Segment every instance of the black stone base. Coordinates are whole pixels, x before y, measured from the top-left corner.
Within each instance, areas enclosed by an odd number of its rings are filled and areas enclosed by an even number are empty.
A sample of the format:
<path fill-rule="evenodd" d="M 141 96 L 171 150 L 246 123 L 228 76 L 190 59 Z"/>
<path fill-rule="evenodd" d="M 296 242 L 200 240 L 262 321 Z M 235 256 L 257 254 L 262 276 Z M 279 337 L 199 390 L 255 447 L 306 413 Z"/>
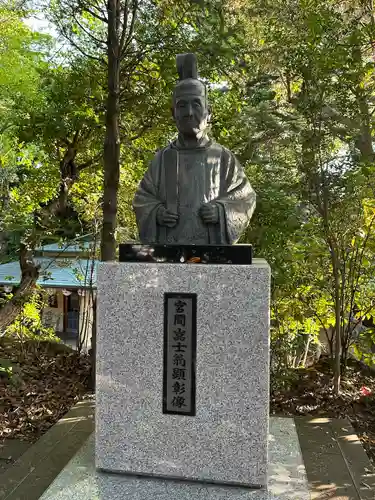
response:
<path fill-rule="evenodd" d="M 125 243 L 119 245 L 119 262 L 126 262 L 165 263 L 212 264 L 224 264 L 247 265 L 252 264 L 252 245 L 156 245 L 146 245 L 130 243 Z"/>

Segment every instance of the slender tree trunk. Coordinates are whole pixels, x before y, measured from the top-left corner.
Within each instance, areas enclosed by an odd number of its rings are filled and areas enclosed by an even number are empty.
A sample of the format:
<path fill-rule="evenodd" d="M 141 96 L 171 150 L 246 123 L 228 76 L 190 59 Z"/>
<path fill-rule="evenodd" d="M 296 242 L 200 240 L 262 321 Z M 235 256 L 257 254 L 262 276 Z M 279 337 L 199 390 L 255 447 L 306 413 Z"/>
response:
<path fill-rule="evenodd" d="M 0 213 L 6 213 L 9 203 L 9 196 L 10 198 L 9 189 L 9 185 L 7 181 L 5 181 L 1 187 L 0 209 Z M 8 247 L 9 233 L 3 230 L 0 225 L 0 258 L 7 255 L 8 251 Z"/>
<path fill-rule="evenodd" d="M 119 17 L 120 17 L 119 0 L 108 0 L 108 91 L 106 117 L 106 133 L 104 145 L 104 182 L 103 205 L 103 221 L 101 245 L 101 260 L 106 261 L 115 260 L 116 254 L 116 242 L 115 238 L 117 211 L 117 196 L 119 183 L 120 165 L 119 111 L 119 74 L 120 56 Z"/>
<path fill-rule="evenodd" d="M 97 240 L 98 230 L 96 225 L 95 232 L 95 237 L 92 256 L 90 278 L 89 305 L 92 309 L 92 318 L 91 341 L 91 348 L 89 352 L 91 363 L 91 370 L 89 384 L 89 386 L 94 392 L 96 383 L 96 352 L 97 330 L 97 296 L 93 288 L 93 277 L 95 266 L 95 262 L 97 251 Z"/>
<path fill-rule="evenodd" d="M 349 346 L 345 345 L 343 348 L 342 357 L 342 371 L 344 375 L 346 373 L 348 358 L 348 354 Z"/>
<path fill-rule="evenodd" d="M 334 332 L 333 332 L 331 327 L 329 327 L 327 331 L 325 333 L 329 349 L 330 360 L 331 360 L 332 365 L 333 367 L 334 357 L 334 353 L 333 342 Z"/>
<path fill-rule="evenodd" d="M 359 108 L 361 121 L 361 134 L 357 142 L 358 147 L 361 152 L 362 160 L 366 162 L 370 163 L 374 161 L 374 152 L 372 142 L 373 141 L 371 127 L 371 121 L 367 98 L 364 94 L 364 91 L 360 88 L 358 88 L 357 93 L 357 100 Z"/>
<path fill-rule="evenodd" d="M 308 334 L 306 343 L 305 345 L 305 349 L 303 358 L 302 363 L 302 367 L 305 368 L 307 360 L 309 349 L 310 344 L 311 340 L 311 334 Z"/>
<path fill-rule="evenodd" d="M 372 132 L 371 117 L 369 109 L 368 98 L 366 91 L 363 87 L 363 82 L 365 70 L 364 68 L 361 44 L 358 38 L 357 32 L 354 33 L 352 39 L 353 46 L 352 51 L 353 61 L 358 68 L 362 68 L 355 90 L 356 97 L 361 125 L 361 129 L 359 137 L 357 139 L 357 146 L 361 153 L 362 161 L 370 163 L 374 161 L 374 154 Z"/>
<path fill-rule="evenodd" d="M 97 298 L 94 294 L 92 290 L 90 292 L 93 317 L 92 325 L 91 338 L 91 349 L 89 353 L 91 361 L 91 368 L 89 384 L 90 389 L 94 391 L 96 383 L 96 350 L 97 328 Z"/>
<path fill-rule="evenodd" d="M 338 257 L 335 249 L 332 245 L 331 249 L 334 280 L 335 313 L 335 347 L 334 370 L 334 391 L 335 395 L 339 395 L 340 390 L 341 378 L 341 310 L 340 289 L 339 266 Z"/>

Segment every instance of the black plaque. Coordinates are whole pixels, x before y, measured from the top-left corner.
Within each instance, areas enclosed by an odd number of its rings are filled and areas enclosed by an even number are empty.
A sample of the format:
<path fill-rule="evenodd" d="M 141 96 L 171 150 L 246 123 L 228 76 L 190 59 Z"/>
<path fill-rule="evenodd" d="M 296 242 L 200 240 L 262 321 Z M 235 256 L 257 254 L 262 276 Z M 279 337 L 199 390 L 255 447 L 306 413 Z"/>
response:
<path fill-rule="evenodd" d="M 164 298 L 164 350 L 163 373 L 163 413 L 190 416 L 195 416 L 196 412 L 196 319 L 197 299 L 196 294 L 178 293 L 165 293 Z"/>

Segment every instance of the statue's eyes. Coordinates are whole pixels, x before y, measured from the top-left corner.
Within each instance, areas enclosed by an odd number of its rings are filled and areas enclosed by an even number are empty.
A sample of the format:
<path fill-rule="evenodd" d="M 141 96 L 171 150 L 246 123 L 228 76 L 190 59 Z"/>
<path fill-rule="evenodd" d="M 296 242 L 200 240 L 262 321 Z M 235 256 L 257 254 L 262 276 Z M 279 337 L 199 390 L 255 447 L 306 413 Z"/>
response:
<path fill-rule="evenodd" d="M 200 102 L 198 101 L 194 101 L 194 102 L 193 104 L 195 108 L 199 108 L 198 109 L 202 107 Z"/>

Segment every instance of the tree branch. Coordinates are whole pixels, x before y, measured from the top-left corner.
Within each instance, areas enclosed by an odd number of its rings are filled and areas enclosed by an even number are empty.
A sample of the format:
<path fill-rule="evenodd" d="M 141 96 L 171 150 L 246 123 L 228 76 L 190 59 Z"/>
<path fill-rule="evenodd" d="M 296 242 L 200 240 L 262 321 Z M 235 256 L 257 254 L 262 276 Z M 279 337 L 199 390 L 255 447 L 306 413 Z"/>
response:
<path fill-rule="evenodd" d="M 91 15 L 95 18 L 101 21 L 106 24 L 107 22 L 108 24 L 108 20 L 104 15 L 100 15 L 93 11 L 89 8 L 87 3 L 83 2 L 81 2 L 77 5 L 79 5 L 81 11 L 84 11 L 90 14 Z M 98 7 L 97 10 L 100 10 Z"/>
<path fill-rule="evenodd" d="M 137 14 L 138 6 L 138 0 L 133 0 L 132 11 L 132 16 L 131 23 L 128 34 L 123 47 L 120 46 L 121 56 L 121 57 L 125 55 L 127 47 L 128 47 L 131 41 L 134 32 L 134 28 Z"/>
<path fill-rule="evenodd" d="M 102 157 L 102 153 L 99 153 L 99 154 L 95 156 L 89 160 L 77 166 L 76 169 L 77 173 L 78 173 L 94 164 Z"/>
<path fill-rule="evenodd" d="M 106 46 L 107 42 L 103 40 L 101 40 L 96 37 L 80 23 L 74 15 L 73 16 L 75 21 L 82 30 L 88 36 L 97 44 L 100 46 L 102 45 Z"/>
<path fill-rule="evenodd" d="M 123 11 L 123 24 L 121 36 L 120 41 L 120 54 L 121 52 L 123 47 L 126 34 L 127 30 L 128 18 L 128 0 L 125 0 L 125 3 Z"/>
<path fill-rule="evenodd" d="M 95 56 L 86 52 L 75 42 L 74 42 L 73 38 L 67 31 L 65 27 L 60 24 L 60 25 L 57 23 L 64 37 L 71 43 L 73 47 L 77 49 L 81 54 L 90 59 L 95 60 L 105 65 L 107 64 L 105 60 L 101 57 Z"/>

